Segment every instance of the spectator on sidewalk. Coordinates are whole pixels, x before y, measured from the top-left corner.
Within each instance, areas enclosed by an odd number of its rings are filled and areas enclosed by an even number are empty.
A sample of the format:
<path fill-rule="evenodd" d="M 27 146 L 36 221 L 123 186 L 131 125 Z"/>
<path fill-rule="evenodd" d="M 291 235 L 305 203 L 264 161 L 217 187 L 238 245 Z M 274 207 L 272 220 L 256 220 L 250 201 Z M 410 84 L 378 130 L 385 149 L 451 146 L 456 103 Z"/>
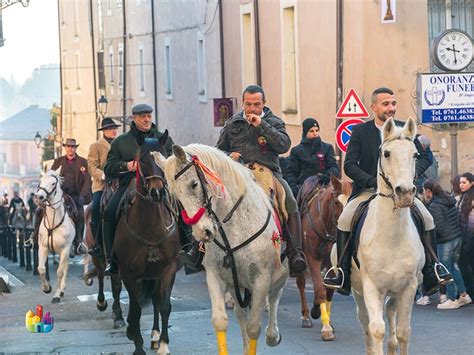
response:
<path fill-rule="evenodd" d="M 439 184 L 432 180 L 426 180 L 423 186 L 426 198 L 430 200 L 428 208 L 433 217 L 435 224 L 435 229 L 438 257 L 452 275 L 454 279 L 454 283 L 450 283 L 446 285 L 447 301 L 443 303 L 438 304 L 437 309 L 455 309 L 472 302 L 471 297 L 467 294 L 463 279 L 456 260 L 460 250 L 462 241 L 457 208 L 455 198 L 443 190 Z M 456 300 L 456 289 L 456 285 L 460 297 Z"/>
<path fill-rule="evenodd" d="M 459 264 L 466 286 L 468 292 L 473 298 L 474 294 L 474 207 L 474 177 L 472 173 L 464 173 L 460 178 L 459 186 L 462 193 L 458 204 L 459 212 L 459 220 L 463 241 L 460 255 Z"/>

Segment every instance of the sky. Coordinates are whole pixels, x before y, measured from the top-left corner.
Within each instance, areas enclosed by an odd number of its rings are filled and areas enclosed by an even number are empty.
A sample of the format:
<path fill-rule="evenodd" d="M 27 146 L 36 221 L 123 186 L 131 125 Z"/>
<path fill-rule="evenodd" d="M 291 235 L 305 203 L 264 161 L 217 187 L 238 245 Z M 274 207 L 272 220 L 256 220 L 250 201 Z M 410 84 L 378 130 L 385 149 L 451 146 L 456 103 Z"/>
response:
<path fill-rule="evenodd" d="M 59 63 L 59 46 L 57 0 L 30 0 L 29 7 L 24 7 L 19 3 L 10 6 L 2 11 L 3 23 L 3 36 L 5 40 L 4 46 L 0 48 L 0 76 L 10 81 L 11 77 L 20 85 L 31 76 L 34 69 L 44 64 L 55 64 Z"/>

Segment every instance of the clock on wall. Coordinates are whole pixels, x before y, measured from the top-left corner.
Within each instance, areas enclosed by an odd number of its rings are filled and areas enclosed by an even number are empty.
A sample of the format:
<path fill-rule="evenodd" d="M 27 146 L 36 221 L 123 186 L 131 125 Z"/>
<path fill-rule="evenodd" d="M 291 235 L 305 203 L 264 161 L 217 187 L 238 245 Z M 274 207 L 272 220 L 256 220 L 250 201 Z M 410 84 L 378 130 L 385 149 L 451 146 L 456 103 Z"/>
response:
<path fill-rule="evenodd" d="M 474 50 L 473 40 L 471 38 L 466 32 L 458 29 L 451 29 L 443 32 L 434 39 L 432 57 L 436 66 L 443 70 L 450 71 L 460 71 L 468 67 L 473 60 Z"/>

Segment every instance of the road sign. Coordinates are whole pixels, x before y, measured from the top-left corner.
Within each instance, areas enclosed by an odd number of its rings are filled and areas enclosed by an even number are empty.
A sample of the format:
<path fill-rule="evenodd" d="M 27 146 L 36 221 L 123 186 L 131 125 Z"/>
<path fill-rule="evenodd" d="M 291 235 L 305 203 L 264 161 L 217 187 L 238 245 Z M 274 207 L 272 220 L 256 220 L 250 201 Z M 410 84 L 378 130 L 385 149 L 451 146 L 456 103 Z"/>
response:
<path fill-rule="evenodd" d="M 346 152 L 349 141 L 352 134 L 353 127 L 358 124 L 366 122 L 364 120 L 357 118 L 353 118 L 345 121 L 341 123 L 338 127 L 336 131 L 336 142 L 338 146 L 341 151 Z"/>
<path fill-rule="evenodd" d="M 367 110 L 359 97 L 352 87 L 349 92 L 346 96 L 336 115 L 336 118 L 364 118 L 370 116 Z"/>

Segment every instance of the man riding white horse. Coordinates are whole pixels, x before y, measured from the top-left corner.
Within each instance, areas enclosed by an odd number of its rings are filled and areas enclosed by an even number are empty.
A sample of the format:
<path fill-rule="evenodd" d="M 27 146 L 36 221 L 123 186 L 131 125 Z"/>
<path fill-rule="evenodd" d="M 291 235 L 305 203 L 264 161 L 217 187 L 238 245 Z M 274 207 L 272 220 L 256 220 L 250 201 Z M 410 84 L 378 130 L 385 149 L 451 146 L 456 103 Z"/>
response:
<path fill-rule="evenodd" d="M 228 153 L 231 158 L 236 161 L 241 161 L 246 164 L 258 163 L 270 169 L 275 177 L 285 189 L 285 207 L 288 213 L 288 225 L 291 236 L 287 239 L 290 273 L 293 277 L 306 270 L 306 262 L 301 249 L 301 223 L 297 203 L 287 182 L 283 179 L 279 163 L 279 155 L 288 151 L 291 145 L 291 141 L 286 131 L 284 122 L 276 116 L 272 112 L 265 104 L 265 95 L 263 89 L 255 84 L 246 88 L 243 93 L 243 110 L 228 120 L 222 130 L 216 147 Z"/>
<path fill-rule="evenodd" d="M 10 215 L 10 225 L 16 212 L 18 212 L 17 209 L 21 209 L 22 214 L 23 212 L 24 217 L 26 217 L 26 207 L 24 202 L 22 198 L 20 196 L 19 198 L 19 193 L 18 191 L 14 191 L 14 196 L 11 200 L 8 209 L 8 211 Z"/>
<path fill-rule="evenodd" d="M 381 130 L 384 123 L 387 119 L 395 116 L 397 103 L 393 91 L 388 88 L 377 88 L 372 94 L 371 101 L 371 108 L 375 115 L 374 119 L 354 127 L 347 151 L 344 166 L 344 171 L 353 181 L 353 191 L 349 202 L 345 207 L 338 221 L 337 236 L 337 243 L 338 267 L 342 268 L 342 273 L 338 273 L 335 277 L 326 276 L 324 282 L 326 287 L 337 289 L 338 294 L 349 295 L 351 290 L 351 262 L 353 250 L 353 241 L 351 237 L 351 225 L 354 214 L 360 203 L 367 200 L 376 192 L 377 184 L 377 163 L 379 155 L 379 149 L 381 142 Z M 445 267 L 440 264 L 432 247 L 432 242 L 434 235 L 434 224 L 432 216 L 420 200 L 415 198 L 414 203 L 423 216 L 425 232 L 421 240 L 425 249 L 426 261 L 423 270 L 423 286 L 428 293 L 432 293 L 438 288 L 438 281 L 443 284 L 453 279 Z M 416 176 L 422 174 L 429 166 L 430 162 L 419 141 L 415 138 L 414 142 L 419 154 L 416 165 Z M 403 123 L 398 121 L 398 125 Z"/>

